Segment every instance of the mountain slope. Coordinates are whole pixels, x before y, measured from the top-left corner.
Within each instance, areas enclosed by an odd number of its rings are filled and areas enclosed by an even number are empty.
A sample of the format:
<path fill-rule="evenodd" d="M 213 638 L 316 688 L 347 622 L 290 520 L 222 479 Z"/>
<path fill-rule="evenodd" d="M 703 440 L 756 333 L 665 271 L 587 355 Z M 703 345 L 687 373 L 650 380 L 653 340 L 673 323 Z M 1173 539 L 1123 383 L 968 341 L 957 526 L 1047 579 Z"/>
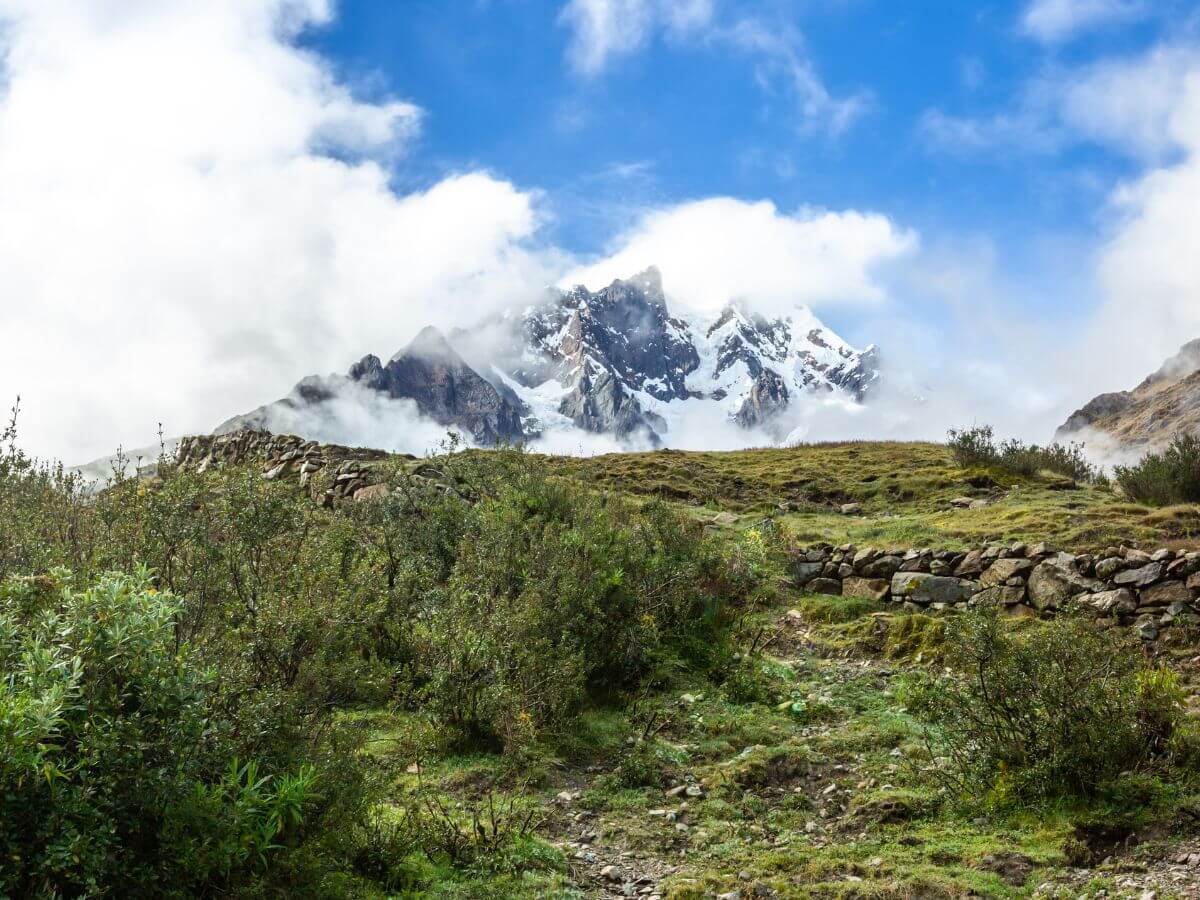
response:
<path fill-rule="evenodd" d="M 281 418 L 293 423 L 298 412 L 321 415 L 349 395 L 369 394 L 414 403 L 417 414 L 441 426 L 458 428 L 480 445 L 534 439 L 550 432 L 607 434 L 626 441 L 656 445 L 669 440 L 671 431 L 695 416 L 712 416 L 745 428 L 759 428 L 778 441 L 788 432 L 787 415 L 815 396 L 851 405 L 862 402 L 879 377 L 874 348 L 859 352 L 831 332 L 806 308 L 797 308 L 792 316 L 769 321 L 739 303 L 710 318 L 673 314 L 668 307 L 659 272 L 654 268 L 594 292 L 580 286 L 568 291 L 551 290 L 529 307 L 450 332 L 449 338 L 429 327 L 385 365 L 374 355 L 365 356 L 344 376 L 309 377 L 300 382 L 288 397 L 221 424 L 219 432 L 246 426 L 272 428 Z"/>
<path fill-rule="evenodd" d="M 1057 432 L 1058 439 L 1071 439 L 1097 432 L 1112 438 L 1119 444 L 1130 447 L 1162 445 L 1178 432 L 1200 433 L 1200 339 L 1187 343 L 1177 355 L 1166 361 L 1160 369 L 1131 391 L 1101 394 L 1070 416 Z"/>

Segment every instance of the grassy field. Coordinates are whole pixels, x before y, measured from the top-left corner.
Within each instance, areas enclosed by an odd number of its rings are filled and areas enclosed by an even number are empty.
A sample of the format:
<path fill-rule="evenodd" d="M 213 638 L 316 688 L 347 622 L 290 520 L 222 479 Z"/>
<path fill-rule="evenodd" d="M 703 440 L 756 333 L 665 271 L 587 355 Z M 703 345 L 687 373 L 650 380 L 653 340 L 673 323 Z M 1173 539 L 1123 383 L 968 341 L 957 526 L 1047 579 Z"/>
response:
<path fill-rule="evenodd" d="M 396 774 L 392 785 L 398 809 L 416 790 L 436 789 L 448 805 L 468 809 L 485 792 L 534 804 L 543 812 L 536 840 L 524 846 L 520 874 L 445 870 L 438 897 L 617 897 L 629 883 L 669 900 L 696 900 L 721 896 L 797 898 L 1141 897 L 1140 880 L 1168 865 L 1196 842 L 1195 825 L 1181 810 L 1200 801 L 1193 784 L 1147 779 L 1139 783 L 1146 795 L 1133 812 L 1116 802 L 999 815 L 955 804 L 942 797 L 921 728 L 900 700 L 907 674 L 938 659 L 940 620 L 888 614 L 864 602 L 805 597 L 784 588 L 776 600 L 741 623 L 743 653 L 767 640 L 766 649 L 751 656 L 761 696 L 749 699 L 733 687 L 688 674 L 657 687 L 634 709 L 592 709 L 579 716 L 575 734 L 533 766 L 512 767 L 491 754 L 417 761 L 406 754 L 407 718 L 379 712 L 362 721 L 376 735 L 371 747 L 381 764 Z M 1132 852 L 1115 854 L 1112 845 L 1135 833 L 1139 836 Z M 1159 891 L 1158 898 L 1195 896 L 1181 891 Z M 651 709 L 656 730 L 644 740 Z M 1187 668 L 1195 688 L 1195 664 Z"/>
<path fill-rule="evenodd" d="M 944 619 L 894 613 L 867 601 L 802 595 L 781 580 L 771 600 L 741 620 L 731 649 L 752 663 L 751 688 L 686 671 L 660 681 L 631 707 L 589 708 L 577 720 L 575 732 L 536 760 L 514 765 L 489 754 L 415 760 L 406 741 L 410 721 L 403 715 L 378 711 L 363 719 L 379 764 L 394 774 L 393 798 L 399 810 L 419 791 L 435 790 L 452 807 L 467 811 L 486 793 L 502 803 L 531 802 L 542 812 L 538 832 L 513 872 L 445 870 L 439 897 L 613 897 L 634 894 L 681 900 L 708 898 L 1140 897 L 1148 884 L 1163 898 L 1190 896 L 1189 875 L 1173 861 L 1200 847 L 1191 809 L 1200 809 L 1194 778 L 1143 779 L 1138 797 L 1003 814 L 950 802 L 941 792 L 922 729 L 901 700 L 907 677 L 940 663 Z M 1124 502 L 1108 486 L 1075 486 L 1052 473 L 1025 479 L 997 469 L 960 469 L 944 446 L 924 443 L 844 443 L 722 453 L 667 451 L 548 460 L 559 472 L 604 490 L 667 500 L 730 533 L 753 529 L 770 516 L 799 542 L 955 547 L 993 539 L 1049 541 L 1065 549 L 1086 550 L 1122 542 L 1200 546 L 1200 511 L 1191 506 L 1156 510 Z M 1200 680 L 1192 636 L 1179 633 L 1161 651 L 1183 675 L 1194 709 Z M 949 502 L 962 496 L 990 501 L 983 509 L 955 509 Z M 838 511 L 850 502 L 862 506 L 854 515 Z"/>
<path fill-rule="evenodd" d="M 552 460 L 564 471 L 599 487 L 678 502 L 697 515 L 731 512 L 746 526 L 770 514 L 786 525 L 801 542 L 852 542 L 859 545 L 959 547 L 988 540 L 1048 541 L 1068 550 L 1093 550 L 1124 541 L 1147 545 L 1200 546 L 1200 508 L 1191 505 L 1158 509 L 1126 503 L 1109 486 L 1076 486 L 1053 473 L 1026 479 L 998 469 L 963 469 L 956 465 L 945 445 L 924 443 L 847 442 L 731 452 L 664 451 Z M 949 501 L 962 497 L 990 501 L 983 509 L 953 509 Z M 859 503 L 862 512 L 847 516 L 838 511 L 843 504 Z"/>
<path fill-rule="evenodd" d="M 995 767 L 996 781 L 949 784 L 945 719 L 921 718 L 920 686 L 952 670 L 969 615 L 913 614 L 860 599 L 802 594 L 786 577 L 794 547 L 815 542 L 948 547 L 1018 539 L 1085 551 L 1120 542 L 1200 547 L 1200 510 L 1193 506 L 1153 509 L 1125 502 L 1107 485 L 1078 486 L 1050 472 L 1024 478 L 999 468 L 959 468 L 945 446 L 917 443 L 844 443 L 723 453 L 658 452 L 577 459 L 474 450 L 449 458 L 379 462 L 393 490 L 378 502 L 318 504 L 292 481 L 262 479 L 260 466 L 168 471 L 152 481 L 126 481 L 87 501 L 0 450 L 0 560 L 17 578 L 0 597 L 9 618 L 61 602 L 44 573 L 70 563 L 84 587 L 102 572 L 138 572 L 137 603 L 164 615 L 144 658 L 178 664 L 178 622 L 191 633 L 188 661 L 207 672 L 198 700 L 213 759 L 165 809 L 185 827 L 231 823 L 225 868 L 195 854 L 193 883 L 225 896 L 746 900 L 773 898 L 1040 898 L 1195 897 L 1200 877 L 1200 660 L 1195 629 L 1174 626 L 1152 649 L 1078 621 L 1000 620 L 1003 634 L 1037 638 L 1065 625 L 1113 639 L 1087 659 L 1127 661 L 1140 681 L 1114 706 L 1080 709 L 1076 680 L 1065 705 L 1086 719 L 1112 768 L 1089 792 L 1016 794 L 1014 774 L 1037 767 L 1022 750 Z M 318 785 L 260 841 L 253 792 L 296 771 Z M 2 784 L 58 809 L 45 768 L 12 769 Z M 1124 756 L 1115 720 L 1155 723 L 1150 696 L 1171 726 Z M 263 762 L 264 780 L 218 781 L 250 753 Z M 133 756 L 118 796 L 138 799 L 142 756 Z M 79 600 L 79 629 L 108 623 Z M 184 729 L 166 751 L 148 743 L 147 759 L 195 742 Z M 42 740 L 29 753 L 68 752 L 74 742 Z M 98 715 L 77 715 L 83 734 L 106 720 L 105 695 Z M 74 626 L 57 629 L 64 653 L 77 653 Z M 1075 676 L 1060 651 L 1037 658 Z M 100 636 L 98 673 L 109 669 L 108 635 Z M 81 784 L 78 803 L 89 810 L 97 795 Z M 73 874 L 69 853 L 43 856 Z M 156 669 L 131 656 L 130 677 Z M 40 819 L 27 815 L 22 834 L 39 834 Z M 937 690 L 965 681 L 961 665 Z M 1016 684 L 1040 684 L 1019 665 Z M 104 591 L 62 595 L 100 602 Z M 114 754 L 88 756 L 100 772 Z M 8 647 L 28 629 L 7 626 Z M 9 650 L 13 666 L 36 657 Z M 171 853 L 164 872 L 188 862 Z M 963 497 L 987 504 L 959 509 Z"/>

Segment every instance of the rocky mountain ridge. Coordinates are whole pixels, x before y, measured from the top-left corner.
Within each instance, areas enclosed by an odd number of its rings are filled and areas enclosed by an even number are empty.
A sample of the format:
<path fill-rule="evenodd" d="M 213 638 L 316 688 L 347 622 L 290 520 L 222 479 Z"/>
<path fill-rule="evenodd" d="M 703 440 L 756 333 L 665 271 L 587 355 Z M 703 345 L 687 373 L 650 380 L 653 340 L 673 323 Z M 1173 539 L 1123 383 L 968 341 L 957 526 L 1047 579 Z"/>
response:
<path fill-rule="evenodd" d="M 295 431 L 296 414 L 318 415 L 349 394 L 413 402 L 419 415 L 440 426 L 460 430 L 470 441 L 484 446 L 535 439 L 550 432 L 577 430 L 656 445 L 669 441 L 672 429 L 696 414 L 718 412 L 720 417 L 741 427 L 761 429 L 783 441 L 789 430 L 787 413 L 816 398 L 852 405 L 861 403 L 880 379 L 875 349 L 856 350 L 823 325 L 808 309 L 799 306 L 791 316 L 769 320 L 741 304 L 731 304 L 715 317 L 676 315 L 669 310 L 659 272 L 653 268 L 594 292 L 580 285 L 569 291 L 552 289 L 530 306 L 445 335 L 430 327 L 386 363 L 371 353 L 352 366 L 346 375 L 305 377 L 287 397 L 220 424 L 217 434 L 248 427 Z"/>
<path fill-rule="evenodd" d="M 1133 390 L 1101 394 L 1072 414 L 1055 433 L 1058 440 L 1068 440 L 1098 436 L 1112 439 L 1116 444 L 1130 449 L 1151 448 L 1165 444 L 1178 431 L 1200 433 L 1200 338 L 1190 342 Z"/>

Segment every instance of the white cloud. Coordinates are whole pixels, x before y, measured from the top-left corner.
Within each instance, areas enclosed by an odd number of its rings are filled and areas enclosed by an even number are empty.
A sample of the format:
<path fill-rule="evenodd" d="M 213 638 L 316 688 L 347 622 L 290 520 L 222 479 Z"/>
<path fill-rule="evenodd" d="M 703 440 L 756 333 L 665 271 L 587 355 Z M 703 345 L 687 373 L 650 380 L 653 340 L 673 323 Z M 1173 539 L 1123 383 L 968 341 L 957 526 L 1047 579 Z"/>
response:
<path fill-rule="evenodd" d="M 1080 137 L 1118 148 L 1132 155 L 1153 159 L 1185 149 L 1194 150 L 1200 147 L 1200 46 L 1167 45 L 1153 48 L 1140 56 L 1102 61 L 1061 80 L 1060 107 L 1063 120 Z"/>
<path fill-rule="evenodd" d="M 755 78 L 766 95 L 783 94 L 792 105 L 804 133 L 822 127 L 835 138 L 871 107 L 872 97 L 862 90 L 846 96 L 835 96 L 826 86 L 804 48 L 803 36 L 789 23 L 752 16 L 721 18 L 715 0 L 569 0 L 560 13 L 560 22 L 572 31 L 566 56 L 574 71 L 589 78 L 600 75 L 619 59 L 643 50 L 658 33 L 672 40 L 731 50 L 749 57 L 753 61 Z"/>
<path fill-rule="evenodd" d="M 834 97 L 820 77 L 812 61 L 804 51 L 802 36 L 791 27 L 781 27 L 758 19 L 742 19 L 718 36 L 725 41 L 757 58 L 756 75 L 761 86 L 770 91 L 782 85 L 784 91 L 795 98 L 802 129 L 809 132 L 823 125 L 832 136 L 840 135 L 869 109 L 873 101 L 869 93 L 862 91 L 843 97 Z"/>
<path fill-rule="evenodd" d="M 986 116 L 954 116 L 937 109 L 927 110 L 920 120 L 919 131 L 931 149 L 964 155 L 1004 150 L 1026 154 L 1048 154 L 1081 143 L 1100 143 L 1137 159 L 1154 160 L 1177 151 L 1188 144 L 1195 114 L 1187 99 L 1200 64 L 1200 48 L 1187 45 L 1163 45 L 1133 57 L 1108 59 L 1068 69 L 1051 69 L 1028 81 L 1008 108 Z"/>
<path fill-rule="evenodd" d="M 404 197 L 390 190 L 388 167 L 418 134 L 421 110 L 399 98 L 367 103 L 355 98 L 317 55 L 298 49 L 293 40 L 302 29 L 328 21 L 331 4 L 322 0 L 144 0 L 103 4 L 86 1 L 0 0 L 0 290 L 0 400 L 24 395 L 23 441 L 34 450 L 77 461 L 110 452 L 117 442 L 143 444 L 161 419 L 169 434 L 207 430 L 226 417 L 286 393 L 299 374 L 339 370 L 368 350 L 390 355 L 426 323 L 444 324 L 526 295 L 527 286 L 551 280 L 562 264 L 529 243 L 538 228 L 537 196 L 487 174 L 466 172 Z"/>
<path fill-rule="evenodd" d="M 1100 248 L 1096 266 L 1104 303 L 1088 336 L 1082 359 L 1093 378 L 1104 390 L 1127 388 L 1153 370 L 1185 342 L 1200 336 L 1200 231 L 1196 227 L 1196 212 L 1200 207 L 1200 51 L 1160 47 L 1140 57 L 1106 66 L 1093 83 L 1080 86 L 1081 107 L 1088 111 L 1088 124 L 1095 136 L 1165 156 L 1132 181 L 1117 188 L 1111 196 L 1110 234 Z"/>
<path fill-rule="evenodd" d="M 1147 3 L 1142 0 L 1033 0 L 1026 9 L 1022 18 L 1022 28 L 1029 35 L 1040 41 L 1051 43 L 1067 40 L 1083 31 L 1136 19 L 1147 12 Z"/>
<path fill-rule="evenodd" d="M 654 34 L 661 31 L 672 37 L 684 37 L 697 32 L 711 23 L 714 13 L 714 0 L 569 0 L 560 13 L 560 21 L 571 30 L 572 36 L 568 52 L 569 61 L 576 70 L 585 75 L 597 75 L 616 59 L 636 52 L 644 47 Z"/>
<path fill-rule="evenodd" d="M 786 312 L 799 303 L 814 306 L 848 303 L 873 303 L 885 298 L 885 288 L 876 276 L 878 267 L 911 253 L 918 241 L 915 234 L 896 225 L 885 216 L 851 211 L 838 212 L 802 210 L 794 214 L 781 213 L 770 201 L 750 203 L 723 196 L 650 211 L 615 241 L 611 253 L 604 259 L 568 274 L 564 283 L 583 283 L 594 289 L 657 264 L 662 271 L 669 299 L 709 313 L 736 299 L 747 299 L 764 312 Z"/>

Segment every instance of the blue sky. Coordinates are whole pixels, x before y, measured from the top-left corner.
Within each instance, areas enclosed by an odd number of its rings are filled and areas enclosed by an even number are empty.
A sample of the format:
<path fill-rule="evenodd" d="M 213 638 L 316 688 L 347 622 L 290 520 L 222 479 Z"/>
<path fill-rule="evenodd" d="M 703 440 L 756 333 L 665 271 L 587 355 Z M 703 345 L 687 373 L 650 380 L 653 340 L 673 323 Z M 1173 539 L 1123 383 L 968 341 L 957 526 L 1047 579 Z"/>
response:
<path fill-rule="evenodd" d="M 286 392 L 302 374 L 343 370 L 367 351 L 389 356 L 426 324 L 452 328 L 527 300 L 544 283 L 581 280 L 594 287 L 653 263 L 662 266 L 669 300 L 708 312 L 734 298 L 776 315 L 805 304 L 855 344 L 879 344 L 891 386 L 927 398 L 918 415 L 871 418 L 880 435 L 936 437 L 972 418 L 992 420 L 1002 432 L 1044 440 L 1069 412 L 1098 392 L 1132 386 L 1200 327 L 1200 6 L 1187 0 L 954 0 L 266 0 L 0 0 L 0 290 L 0 333 L 11 339 L 0 355 L 0 394 L 25 396 L 25 432 L 34 450 L 77 460 L 148 440 L 161 420 L 169 433 L 193 433 Z"/>
<path fill-rule="evenodd" d="M 1017 142 L 982 148 L 942 146 L 924 125 L 932 112 L 980 119 L 1012 112 L 1030 83 L 1106 58 L 1131 54 L 1194 28 L 1185 3 L 1159 0 L 1142 15 L 1120 16 L 1055 40 L 1038 39 L 1024 24 L 1030 4 L 840 0 L 717 4 L 712 29 L 751 19 L 790 44 L 835 101 L 862 104 L 849 123 L 838 127 L 826 114 L 807 117 L 786 72 L 772 71 L 771 55 L 704 33 L 676 35 L 655 27 L 636 51 L 614 53 L 599 72 L 579 72 L 571 63 L 573 31 L 560 2 L 529 0 L 474 2 L 342 0 L 336 21 L 305 36 L 305 44 L 328 57 L 359 90 L 399 94 L 427 110 L 420 140 L 395 171 L 401 189 L 432 182 L 450 172 L 482 165 L 524 186 L 546 190 L 554 240 L 579 253 L 599 253 L 628 208 L 719 195 L 771 200 L 784 210 L 808 205 L 877 210 L 931 238 L 976 235 L 995 242 L 1012 269 L 1051 268 L 1060 249 L 1097 231 L 1111 185 L 1136 173 L 1138 162 L 1118 149 L 1067 136 L 1050 149 Z"/>

